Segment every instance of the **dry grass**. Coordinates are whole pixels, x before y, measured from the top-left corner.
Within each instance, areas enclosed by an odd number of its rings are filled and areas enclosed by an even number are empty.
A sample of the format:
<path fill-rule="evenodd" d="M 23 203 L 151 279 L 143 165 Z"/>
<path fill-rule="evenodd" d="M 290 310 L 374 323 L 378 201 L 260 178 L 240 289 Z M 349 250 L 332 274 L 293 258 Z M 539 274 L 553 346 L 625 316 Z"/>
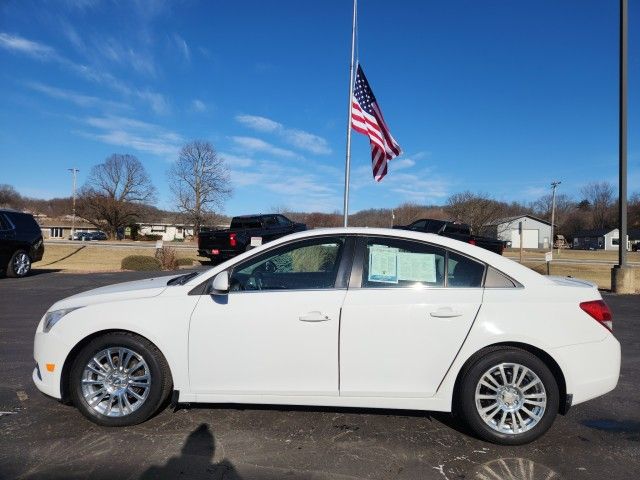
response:
<path fill-rule="evenodd" d="M 122 259 L 130 255 L 142 255 L 153 256 L 156 250 L 147 248 L 112 248 L 100 246 L 72 245 L 56 245 L 46 244 L 43 260 L 34 264 L 34 269 L 59 269 L 63 270 L 92 272 L 103 271 L 119 271 Z M 197 260 L 196 252 L 177 250 L 177 257 Z"/>
<path fill-rule="evenodd" d="M 553 255 L 554 259 L 564 259 L 613 261 L 617 261 L 618 255 L 618 251 L 593 250 L 595 251 L 562 249 L 558 254 L 558 250 L 554 250 Z M 525 249 L 523 253 L 523 258 L 539 258 L 543 261 L 546 251 L 538 250 L 529 250 Z M 519 249 L 506 249 L 504 255 L 510 258 L 519 258 Z M 628 252 L 628 260 L 631 262 L 640 262 L 640 252 Z"/>
<path fill-rule="evenodd" d="M 611 265 L 583 264 L 555 264 L 552 262 L 550 266 L 550 274 L 558 276 L 569 276 L 590 281 L 596 283 L 600 289 L 611 290 Z M 547 268 L 546 263 L 528 262 L 522 264 L 542 274 L 547 274 Z M 636 285 L 640 285 L 640 268 L 635 271 L 636 279 Z"/>

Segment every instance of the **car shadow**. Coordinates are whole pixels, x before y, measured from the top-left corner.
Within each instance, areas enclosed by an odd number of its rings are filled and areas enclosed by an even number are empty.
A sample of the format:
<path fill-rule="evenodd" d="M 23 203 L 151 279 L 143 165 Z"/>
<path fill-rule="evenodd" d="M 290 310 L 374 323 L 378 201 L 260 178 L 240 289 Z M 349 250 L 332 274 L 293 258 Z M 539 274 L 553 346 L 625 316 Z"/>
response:
<path fill-rule="evenodd" d="M 193 431 L 188 436 L 182 448 L 179 456 L 172 457 L 163 466 L 151 466 L 140 475 L 139 480 L 159 480 L 181 478 L 187 478 L 191 480 L 206 479 L 240 480 L 241 478 L 232 463 L 226 460 L 218 462 L 213 462 L 215 451 L 215 440 L 208 424 L 202 423 Z"/>
<path fill-rule="evenodd" d="M 309 406 L 293 405 L 247 404 L 205 403 L 196 403 L 192 404 L 179 404 L 173 407 L 173 411 L 184 410 L 216 409 L 247 410 L 255 410 L 289 412 L 331 413 L 354 414 L 425 418 L 431 422 L 435 421 L 444 425 L 464 435 L 478 439 L 478 437 L 469 429 L 464 421 L 459 417 L 453 414 L 445 412 L 435 412 L 416 410 L 407 410 L 376 408 L 342 407 Z"/>
<path fill-rule="evenodd" d="M 62 269 L 56 268 L 32 268 L 28 275 L 26 276 L 35 276 L 44 274 L 57 273 L 62 271 Z"/>

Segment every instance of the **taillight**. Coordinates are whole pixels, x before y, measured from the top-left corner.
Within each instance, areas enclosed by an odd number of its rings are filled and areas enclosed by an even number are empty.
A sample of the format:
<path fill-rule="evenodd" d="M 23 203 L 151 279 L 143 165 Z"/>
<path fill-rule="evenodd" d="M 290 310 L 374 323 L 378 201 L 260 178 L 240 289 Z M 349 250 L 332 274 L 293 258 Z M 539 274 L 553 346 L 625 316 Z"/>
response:
<path fill-rule="evenodd" d="M 476 241 L 475 239 L 471 239 L 467 242 L 472 245 L 476 245 Z"/>
<path fill-rule="evenodd" d="M 230 233 L 229 236 L 229 243 L 231 247 L 235 247 L 237 246 L 236 233 Z"/>
<path fill-rule="evenodd" d="M 580 303 L 580 308 L 601 324 L 611 332 L 613 327 L 612 320 L 612 314 L 609 308 L 603 300 L 594 300 Z"/>

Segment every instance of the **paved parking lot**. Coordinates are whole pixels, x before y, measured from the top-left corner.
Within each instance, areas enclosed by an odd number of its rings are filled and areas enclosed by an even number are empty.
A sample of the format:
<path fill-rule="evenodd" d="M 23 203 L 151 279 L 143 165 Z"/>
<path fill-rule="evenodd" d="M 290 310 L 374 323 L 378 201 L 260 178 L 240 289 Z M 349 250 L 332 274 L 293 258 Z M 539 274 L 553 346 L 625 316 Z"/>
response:
<path fill-rule="evenodd" d="M 640 296 L 627 297 L 605 296 L 614 312 L 614 330 L 623 345 L 623 367 L 619 385 L 613 393 L 572 409 L 567 417 L 559 417 L 548 434 L 535 443 L 520 447 L 500 447 L 472 438 L 447 415 L 418 412 L 240 406 L 215 406 L 182 408 L 175 412 L 167 410 L 140 426 L 118 429 L 101 428 L 87 421 L 74 409 L 42 396 L 31 383 L 33 333 L 42 314 L 55 300 L 96 286 L 147 277 L 150 273 L 118 273 L 82 275 L 35 271 L 33 276 L 19 280 L 0 278 L 0 479 L 27 478 L 50 479 L 175 479 L 442 479 L 512 480 L 585 479 L 635 479 L 640 477 Z"/>

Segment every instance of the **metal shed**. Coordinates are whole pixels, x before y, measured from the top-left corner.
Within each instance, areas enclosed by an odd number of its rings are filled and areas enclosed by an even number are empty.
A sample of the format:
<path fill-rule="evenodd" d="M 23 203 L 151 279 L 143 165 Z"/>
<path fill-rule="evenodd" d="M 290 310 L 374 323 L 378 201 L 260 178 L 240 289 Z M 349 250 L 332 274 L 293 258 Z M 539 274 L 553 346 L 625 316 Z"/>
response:
<path fill-rule="evenodd" d="M 484 227 L 485 234 L 494 238 L 505 241 L 513 248 L 520 248 L 521 242 L 523 248 L 533 249 L 544 248 L 549 248 L 551 239 L 551 223 L 545 220 L 529 215 L 520 215 L 497 220 Z M 519 224 L 522 223 L 522 233 L 520 233 Z"/>

